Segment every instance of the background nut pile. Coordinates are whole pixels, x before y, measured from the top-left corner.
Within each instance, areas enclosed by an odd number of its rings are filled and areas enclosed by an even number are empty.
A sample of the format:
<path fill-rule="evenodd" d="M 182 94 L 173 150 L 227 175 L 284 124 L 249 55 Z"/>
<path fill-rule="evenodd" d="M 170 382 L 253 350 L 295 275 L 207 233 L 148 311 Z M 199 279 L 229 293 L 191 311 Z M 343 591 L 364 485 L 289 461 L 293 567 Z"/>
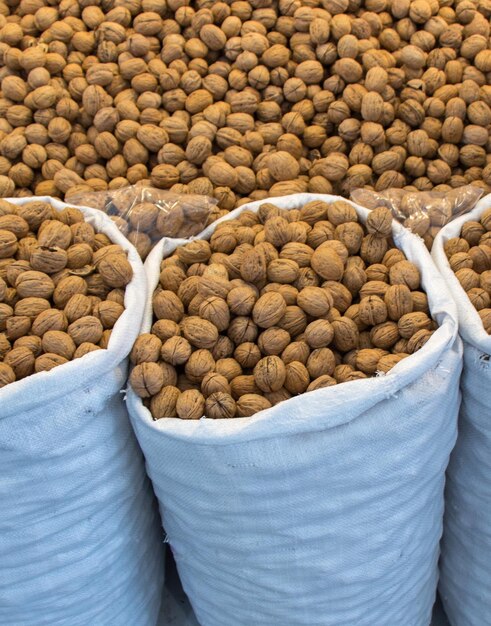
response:
<path fill-rule="evenodd" d="M 241 202 L 302 191 L 349 194 L 352 189 L 365 186 L 447 190 L 470 182 L 489 191 L 491 180 L 491 99 L 490 0 L 239 0 L 229 1 L 199 0 L 189 4 L 184 0 L 62 0 L 15 0 L 0 3 L 0 196 L 43 194 L 63 197 L 70 192 L 112 189 L 146 179 L 159 188 L 214 196 L 225 211 Z"/>
<path fill-rule="evenodd" d="M 331 203 L 312 201 L 297 210 L 283 210 L 270 203 L 263 204 L 257 213 L 245 209 L 236 219 L 219 223 L 209 241 L 196 240 L 176 249 L 174 254 L 162 261 L 159 284 L 153 295 L 154 323 L 150 333 L 140 335 L 130 356 L 134 367 L 129 379 L 133 388 L 150 409 L 154 419 L 177 416 L 183 419 L 247 417 L 301 393 L 386 372 L 425 344 L 437 327 L 429 315 L 427 297 L 420 288 L 420 272 L 391 241 L 392 218 L 389 208 L 372 210 L 365 226 L 359 222 L 355 208 L 344 200 Z"/>
<path fill-rule="evenodd" d="M 34 201 L 18 207 L 2 199 L 0 205 L 0 387 L 42 371 L 46 371 L 93 351 L 107 347 L 113 326 L 124 310 L 124 289 L 132 277 L 132 268 L 123 249 L 110 241 L 106 235 L 96 233 L 79 210 L 69 207 L 58 213 L 46 202 Z"/>
<path fill-rule="evenodd" d="M 468 221 L 463 225 L 460 236 L 450 239 L 443 245 L 450 265 L 461 285 L 466 292 L 472 304 L 478 312 L 486 332 L 491 335 L 491 209 L 487 209 L 482 215 L 480 221 Z"/>

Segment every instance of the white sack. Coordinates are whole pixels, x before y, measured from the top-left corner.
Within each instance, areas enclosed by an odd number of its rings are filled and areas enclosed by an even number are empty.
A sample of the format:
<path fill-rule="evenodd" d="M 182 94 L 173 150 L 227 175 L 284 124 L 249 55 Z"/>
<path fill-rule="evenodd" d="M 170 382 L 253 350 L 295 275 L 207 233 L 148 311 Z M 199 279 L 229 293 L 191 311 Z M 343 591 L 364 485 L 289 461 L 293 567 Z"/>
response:
<path fill-rule="evenodd" d="M 421 269 L 431 308 L 440 326 L 422 350 L 401 362 L 386 376 L 351 382 L 301 395 L 247 419 L 187 421 L 171 418 L 155 421 L 131 389 L 127 397 L 130 413 L 159 502 L 162 517 L 185 590 L 202 626 L 429 626 L 437 581 L 437 563 L 442 525 L 444 473 L 456 437 L 461 349 L 453 303 L 421 240 L 394 222 L 395 241 Z M 160 261 L 182 243 L 166 239 L 153 250 L 146 263 L 149 293 L 142 331 L 149 332 L 152 318 L 151 293 L 158 282 Z M 340 198 L 315 194 L 300 194 L 271 200 L 283 208 L 296 208 L 313 199 L 332 201 Z M 260 202 L 247 205 L 222 219 L 230 219 L 246 208 L 257 210 Z M 369 211 L 356 207 L 363 222 Z M 214 229 L 214 224 L 201 234 L 206 239 Z"/>
<path fill-rule="evenodd" d="M 159 610 L 163 580 L 160 529 L 151 487 L 145 475 L 143 459 L 132 431 L 121 391 L 127 376 L 127 356 L 140 327 L 146 284 L 144 271 L 137 253 L 106 215 L 91 209 L 82 209 L 91 224 L 126 249 L 135 275 L 126 290 L 125 310 L 115 326 L 107 350 L 97 351 L 48 372 L 39 373 L 0 389 L 0 624 L 11 626 L 155 626 Z M 48 198 L 35 198 L 50 202 L 59 210 L 68 205 Z M 34 198 L 10 201 L 21 204 Z"/>
<path fill-rule="evenodd" d="M 481 214 L 491 206 L 491 194 L 480 201 L 472 212 L 453 221 L 442 230 L 435 240 L 432 252 L 435 261 L 449 287 L 457 305 L 459 329 L 464 345 L 464 367 L 461 381 L 462 401 L 459 418 L 459 435 L 455 449 L 452 454 L 447 476 L 445 521 L 442 548 L 440 591 L 445 608 L 452 626 L 486 626 L 491 624 L 491 361 L 491 337 L 485 332 L 481 319 L 450 267 L 443 246 L 448 239 L 459 236 L 463 224 L 468 221 L 479 221 Z"/>

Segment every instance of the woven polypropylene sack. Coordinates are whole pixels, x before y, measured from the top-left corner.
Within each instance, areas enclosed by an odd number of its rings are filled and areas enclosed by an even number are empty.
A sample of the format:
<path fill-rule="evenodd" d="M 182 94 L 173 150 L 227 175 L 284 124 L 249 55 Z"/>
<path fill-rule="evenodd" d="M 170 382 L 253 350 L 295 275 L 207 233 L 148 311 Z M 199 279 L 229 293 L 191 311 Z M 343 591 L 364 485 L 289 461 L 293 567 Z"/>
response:
<path fill-rule="evenodd" d="M 480 201 L 473 211 L 446 226 L 435 239 L 432 252 L 435 261 L 449 287 L 457 305 L 459 328 L 464 347 L 464 366 L 461 381 L 462 401 L 459 419 L 457 444 L 452 454 L 447 477 L 445 520 L 442 547 L 440 591 L 445 608 L 452 626 L 491 626 L 491 386 L 491 337 L 485 331 L 480 318 L 450 267 L 444 249 L 444 243 L 450 238 L 459 236 L 464 223 L 468 221 L 478 221 L 483 211 L 491 207 L 491 194 Z"/>
<path fill-rule="evenodd" d="M 423 285 L 439 328 L 420 351 L 399 363 L 388 375 L 350 382 L 298 396 L 247 419 L 185 421 L 168 417 L 155 422 L 138 397 L 130 389 L 127 396 L 130 413 L 160 505 L 161 515 L 186 590 L 201 626 L 429 626 L 437 581 L 437 563 L 442 525 L 444 473 L 456 435 L 461 349 L 453 303 L 422 241 L 394 222 L 394 240 L 421 269 Z M 158 285 L 160 260 L 184 242 L 166 240 L 153 250 L 146 264 L 150 292 Z M 311 199 L 338 200 L 335 196 L 301 194 L 272 200 L 282 208 L 298 208 Z M 141 332 L 148 332 L 153 318 L 150 293 Z M 261 203 L 251 203 L 223 218 L 231 219 L 244 209 L 257 210 Z M 362 222 L 370 212 L 357 206 Z M 207 239 L 214 230 L 214 224 L 200 236 Z"/>
<path fill-rule="evenodd" d="M 136 251 L 106 216 L 99 211 L 88 209 L 84 211 L 87 221 L 126 250 L 135 274 L 125 293 L 125 310 L 114 327 L 107 350 L 99 350 L 47 372 L 38 373 L 0 389 L 0 624 L 11 626 L 155 626 L 160 606 L 163 577 L 161 529 L 150 483 L 146 477 L 143 459 L 131 427 L 121 391 L 127 377 L 127 358 L 141 323 L 146 286 L 144 270 Z M 34 198 L 49 202 L 58 210 L 68 206 L 48 198 Z M 21 204 L 33 198 L 12 201 Z"/>

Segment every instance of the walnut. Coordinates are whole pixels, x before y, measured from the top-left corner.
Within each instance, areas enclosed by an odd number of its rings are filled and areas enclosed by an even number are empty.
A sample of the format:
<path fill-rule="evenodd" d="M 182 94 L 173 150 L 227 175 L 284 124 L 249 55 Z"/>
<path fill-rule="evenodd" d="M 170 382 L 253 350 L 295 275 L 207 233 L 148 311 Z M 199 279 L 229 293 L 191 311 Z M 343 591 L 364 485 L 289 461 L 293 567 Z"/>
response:
<path fill-rule="evenodd" d="M 177 417 L 176 405 L 181 393 L 175 386 L 165 386 L 155 395 L 151 398 L 150 405 L 150 409 L 154 420 L 161 419 L 167 417 Z"/>
<path fill-rule="evenodd" d="M 29 376 L 34 373 L 34 369 L 35 357 L 31 350 L 26 347 L 15 347 L 4 357 L 4 364 L 10 366 L 14 372 L 16 381 Z"/>
<path fill-rule="evenodd" d="M 391 348 L 400 338 L 397 322 L 388 321 L 374 326 L 370 332 L 370 338 L 374 346 L 378 348 L 387 349 Z"/>
<path fill-rule="evenodd" d="M 261 358 L 261 352 L 258 346 L 252 342 L 244 342 L 246 343 L 239 344 L 235 350 L 233 356 L 242 368 L 253 368 Z M 280 330 L 272 328 L 264 332 L 268 332 L 271 330 Z M 290 341 L 290 337 L 288 334 L 288 342 Z"/>
<path fill-rule="evenodd" d="M 368 234 L 370 235 L 365 236 L 362 242 L 360 250 L 360 255 L 365 262 L 369 264 L 381 263 L 388 248 L 388 243 L 386 238 L 379 237 L 378 235 Z"/>
<path fill-rule="evenodd" d="M 51 278 L 46 274 L 36 271 L 26 271 L 19 274 L 15 283 L 15 287 L 18 293 L 21 298 L 30 297 L 37 297 L 49 299 L 54 292 L 55 286 Z"/>
<path fill-rule="evenodd" d="M 131 265 L 128 260 L 121 255 L 109 255 L 103 258 L 98 265 L 98 271 L 105 284 L 113 288 L 121 288 L 126 286 L 131 281 L 133 274 L 133 270 Z"/>
<path fill-rule="evenodd" d="M 469 291 L 470 289 L 475 288 L 480 286 L 480 278 L 478 273 L 473 270 L 469 268 L 465 268 L 458 270 L 455 274 L 461 285 L 465 291 Z"/>
<path fill-rule="evenodd" d="M 256 302 L 257 298 L 253 289 L 249 287 L 236 287 L 231 289 L 227 295 L 227 303 L 230 309 L 230 312 L 235 315 L 244 316 L 250 315 Z"/>
<path fill-rule="evenodd" d="M 231 393 L 231 388 L 228 380 L 222 375 L 212 371 L 209 371 L 203 378 L 201 382 L 201 390 L 204 396 L 207 397 L 213 393 L 218 392 L 223 392 L 229 394 Z"/>
<path fill-rule="evenodd" d="M 152 325 L 151 333 L 157 336 L 162 342 L 166 341 L 170 337 L 180 335 L 181 331 L 179 325 L 175 322 L 171 320 L 163 319 L 159 319 Z"/>
<path fill-rule="evenodd" d="M 412 263 L 410 261 L 404 260 L 405 261 L 400 261 L 391 266 L 389 274 L 391 285 L 400 284 L 405 285 L 412 291 L 418 289 L 420 282 L 420 273 L 418 268 Z"/>
<path fill-rule="evenodd" d="M 489 334 L 491 334 L 491 308 L 482 308 L 478 313 L 480 317 L 483 324 L 484 330 Z"/>
<path fill-rule="evenodd" d="M 74 341 L 77 346 L 84 342 L 88 342 L 97 344 L 101 339 L 104 330 L 100 320 L 93 316 L 84 316 L 71 323 L 68 327 L 67 332 Z"/>
<path fill-rule="evenodd" d="M 129 381 L 136 394 L 143 398 L 151 397 L 158 393 L 162 388 L 164 384 L 164 373 L 159 364 L 152 362 L 143 362 L 135 366 L 130 374 Z"/>
<path fill-rule="evenodd" d="M 47 247 L 49 248 L 54 247 L 61 248 L 65 250 L 70 246 L 72 238 L 70 227 L 57 220 L 46 220 L 41 225 L 38 232 L 38 242 L 41 247 Z"/>
<path fill-rule="evenodd" d="M 383 299 L 378 296 L 373 295 L 371 296 L 366 296 L 360 300 L 359 313 L 360 321 L 368 326 L 376 325 L 386 321 L 388 313 L 387 311 L 387 307 Z"/>
<path fill-rule="evenodd" d="M 305 341 L 295 341 L 288 345 L 282 353 L 281 357 L 285 365 L 293 361 L 299 361 L 305 365 L 310 354 L 310 349 L 308 345 Z"/>
<path fill-rule="evenodd" d="M 357 347 L 358 343 L 359 333 L 358 329 L 354 321 L 345 316 L 336 319 L 332 321 L 332 326 L 334 333 L 333 345 L 340 351 L 347 352 Z"/>
<path fill-rule="evenodd" d="M 197 292 L 204 297 L 215 296 L 223 299 L 227 298 L 231 288 L 229 280 L 222 277 L 204 275 L 199 278 L 197 285 Z"/>
<path fill-rule="evenodd" d="M 7 337 L 10 341 L 14 341 L 19 338 L 23 336 L 28 334 L 31 328 L 31 318 L 27 316 L 13 316 L 6 319 L 6 327 L 5 332 Z"/>
<path fill-rule="evenodd" d="M 215 360 L 210 352 L 205 349 L 198 349 L 190 355 L 185 365 L 185 372 L 190 381 L 196 384 L 200 384 L 206 374 L 214 370 L 216 366 Z"/>
<path fill-rule="evenodd" d="M 287 308 L 285 300 L 279 293 L 271 292 L 263 295 L 258 299 L 253 308 L 252 315 L 254 322 L 259 326 L 263 328 L 268 328 L 277 324 L 283 316 Z"/>
<path fill-rule="evenodd" d="M 11 366 L 4 362 L 0 362 L 0 387 L 3 387 L 11 383 L 15 382 L 16 376 L 14 371 Z"/>
<path fill-rule="evenodd" d="M 235 400 L 237 400 L 242 396 L 246 394 L 260 394 L 261 391 L 257 385 L 255 379 L 254 375 L 244 375 L 240 374 L 242 375 L 237 376 L 230 381 L 231 393 Z"/>
<path fill-rule="evenodd" d="M 269 392 L 278 391 L 284 384 L 286 376 L 286 369 L 284 364 L 278 356 L 267 356 L 258 362 L 254 369 L 254 379 L 258 387 L 265 392 Z"/>
<path fill-rule="evenodd" d="M 97 351 L 103 348 L 90 342 L 85 342 L 80 344 L 75 351 L 73 358 L 75 359 L 80 358 L 91 352 Z"/>
<path fill-rule="evenodd" d="M 258 346 L 263 355 L 279 355 L 284 350 L 291 340 L 290 334 L 284 329 L 276 327 L 270 327 L 258 336 Z"/>
<path fill-rule="evenodd" d="M 55 368 L 68 362 L 66 358 L 56 354 L 50 353 L 44 353 L 35 359 L 34 369 L 36 373 L 44 371 L 49 371 Z"/>
<path fill-rule="evenodd" d="M 192 352 L 192 348 L 189 342 L 184 337 L 174 336 L 166 340 L 162 346 L 160 352 L 161 358 L 172 365 L 181 365 L 187 362 Z"/>
<path fill-rule="evenodd" d="M 61 279 L 56 285 L 52 297 L 55 304 L 58 308 L 64 308 L 73 295 L 78 294 L 86 295 L 88 292 L 87 282 L 81 277 L 77 276 L 68 276 Z"/>
<path fill-rule="evenodd" d="M 31 330 L 32 334 L 42 337 L 46 332 L 55 330 L 60 331 L 66 331 L 68 326 L 68 320 L 62 311 L 55 309 L 45 309 L 35 316 L 32 323 Z"/>
<path fill-rule="evenodd" d="M 74 341 L 67 333 L 55 330 L 45 332 L 42 338 L 42 347 L 44 352 L 57 354 L 69 360 L 73 358 L 76 348 Z"/>
<path fill-rule="evenodd" d="M 416 331 L 423 329 L 431 329 L 432 321 L 424 312 L 415 312 L 413 313 L 408 313 L 402 316 L 398 321 L 398 328 L 400 336 L 403 338 L 409 339 Z"/>
<path fill-rule="evenodd" d="M 206 416 L 213 419 L 220 419 L 233 418 L 236 413 L 236 405 L 235 401 L 230 394 L 219 391 L 211 394 L 206 398 L 205 407 Z"/>
<path fill-rule="evenodd" d="M 361 371 L 366 374 L 371 375 L 375 374 L 378 368 L 378 363 L 381 358 L 389 353 L 385 350 L 377 348 L 360 349 L 357 353 L 355 361 L 357 370 Z"/>
<path fill-rule="evenodd" d="M 299 266 L 297 262 L 290 259 L 281 258 L 273 260 L 268 266 L 267 271 L 267 277 L 269 281 L 284 284 L 292 283 L 298 278 L 299 270 Z"/>
<path fill-rule="evenodd" d="M 387 313 L 389 318 L 394 321 L 398 321 L 402 316 L 413 311 L 413 301 L 411 292 L 407 286 L 403 284 L 396 284 L 389 287 L 386 292 L 384 297 L 384 301 L 387 308 Z"/>
<path fill-rule="evenodd" d="M 386 373 L 390 371 L 394 366 L 409 355 L 404 353 L 397 354 L 384 354 L 379 360 L 377 366 L 376 371 Z"/>
<path fill-rule="evenodd" d="M 199 391 L 194 389 L 190 389 L 182 392 L 178 398 L 176 404 L 176 411 L 179 418 L 184 419 L 199 419 L 204 416 L 205 406 L 205 399 Z"/>
<path fill-rule="evenodd" d="M 184 307 L 179 296 L 173 292 L 168 290 L 162 290 L 154 295 L 153 300 L 153 310 L 156 317 L 160 320 L 162 319 L 169 320 L 176 322 L 180 322 L 184 315 Z"/>
<path fill-rule="evenodd" d="M 478 311 L 485 308 L 489 308 L 491 304 L 491 298 L 488 292 L 481 288 L 473 288 L 468 291 L 467 294 L 472 304 L 476 309 Z"/>
<path fill-rule="evenodd" d="M 271 408 L 271 403 L 267 399 L 260 395 L 252 393 L 248 393 L 240 396 L 236 403 L 237 417 L 249 417 L 263 410 Z"/>
<path fill-rule="evenodd" d="M 284 386 L 292 395 L 297 395 L 305 392 L 310 382 L 310 376 L 307 367 L 299 361 L 294 361 L 286 365 L 286 376 Z"/>
<path fill-rule="evenodd" d="M 184 336 L 189 342 L 189 343 L 197 348 L 212 349 L 218 338 L 218 331 L 215 325 L 208 321 L 195 316 L 188 316 L 181 323 L 181 330 Z"/>
<path fill-rule="evenodd" d="M 323 288 L 309 286 L 311 287 L 306 287 L 299 292 L 297 299 L 298 305 L 308 314 L 314 317 L 319 317 L 327 314 L 333 303 L 333 299 L 329 291 Z"/>
<path fill-rule="evenodd" d="M 305 340 L 309 347 L 313 349 L 327 347 L 332 341 L 334 337 L 334 330 L 330 322 L 324 319 L 320 319 L 314 321 L 307 325 L 304 332 Z"/>
<path fill-rule="evenodd" d="M 93 315 L 99 319 L 103 325 L 104 329 L 112 329 L 117 321 L 124 311 L 124 307 L 120 304 L 107 300 L 101 302 L 94 306 Z"/>
<path fill-rule="evenodd" d="M 368 233 L 380 238 L 388 238 L 392 233 L 392 214 L 390 209 L 381 206 L 372 210 L 367 217 L 366 226 Z"/>
<path fill-rule="evenodd" d="M 217 360 L 230 357 L 233 353 L 234 349 L 234 345 L 228 336 L 219 335 L 218 339 L 216 343 L 212 349 L 212 356 Z"/>
<path fill-rule="evenodd" d="M 344 270 L 344 263 L 340 256 L 331 248 L 325 247 L 330 242 L 326 242 L 317 247 L 312 256 L 311 261 L 312 267 L 319 276 L 328 281 L 338 281 L 342 278 Z"/>
<path fill-rule="evenodd" d="M 162 343 L 161 339 L 156 335 L 149 333 L 144 333 L 137 338 L 130 354 L 130 362 L 135 365 L 145 362 L 156 362 L 159 360 Z"/>
<path fill-rule="evenodd" d="M 322 375 L 327 374 L 332 375 L 336 364 L 334 353 L 328 348 L 317 348 L 312 351 L 307 360 L 306 366 L 312 380 L 317 378 Z"/>
<path fill-rule="evenodd" d="M 203 263 L 208 261 L 211 255 L 211 251 L 210 242 L 203 240 L 196 240 L 178 248 L 177 247 L 176 253 L 180 261 L 188 265 L 195 263 Z"/>
<path fill-rule="evenodd" d="M 407 353 L 411 354 L 422 348 L 432 335 L 434 332 L 425 328 L 421 328 L 414 333 L 408 340 L 407 345 Z"/>
<path fill-rule="evenodd" d="M 55 274 L 65 268 L 68 262 L 68 254 L 66 250 L 53 246 L 46 246 L 36 245 L 31 251 L 29 261 L 33 270 L 35 270 L 49 274 Z"/>
<path fill-rule="evenodd" d="M 308 392 L 317 390 L 323 388 L 332 386 L 337 384 L 337 381 L 331 376 L 326 374 L 318 377 L 310 383 L 307 389 Z"/>
<path fill-rule="evenodd" d="M 213 323 L 219 331 L 223 331 L 228 328 L 230 321 L 230 312 L 226 301 L 220 297 L 214 296 L 209 296 L 203 301 L 199 307 L 199 316 L 203 319 Z"/>

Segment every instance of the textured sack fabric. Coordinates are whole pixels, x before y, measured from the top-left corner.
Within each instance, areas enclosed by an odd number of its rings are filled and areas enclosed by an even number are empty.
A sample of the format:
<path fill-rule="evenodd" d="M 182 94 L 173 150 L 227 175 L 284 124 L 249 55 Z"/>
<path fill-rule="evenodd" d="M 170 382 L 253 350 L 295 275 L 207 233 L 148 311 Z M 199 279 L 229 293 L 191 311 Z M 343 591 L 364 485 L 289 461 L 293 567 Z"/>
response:
<path fill-rule="evenodd" d="M 11 626 L 155 626 L 160 606 L 163 577 L 161 530 L 150 484 L 145 475 L 143 459 L 133 434 L 121 391 L 127 376 L 127 357 L 141 322 L 143 294 L 147 294 L 145 275 L 137 252 L 104 214 L 88 208 L 85 213 L 89 222 L 127 250 L 135 274 L 126 291 L 125 311 L 115 326 L 107 350 L 96 351 L 51 371 L 37 374 L 0 389 L 0 624 Z M 50 202 L 59 210 L 67 205 L 48 198 L 35 198 Z M 13 200 L 19 204 L 32 199 Z"/>
<path fill-rule="evenodd" d="M 447 476 L 445 520 L 442 547 L 440 592 L 451 626 L 491 626 L 491 372 L 491 337 L 485 332 L 480 318 L 450 267 L 443 248 L 445 241 L 459 235 L 463 224 L 468 220 L 478 221 L 483 211 L 491 206 L 491 196 L 487 195 L 472 212 L 456 220 L 444 228 L 435 240 L 432 252 L 434 259 L 449 287 L 457 305 L 460 334 L 464 345 L 464 366 L 461 381 L 462 401 L 459 419 L 457 444 L 452 454 Z"/>
<path fill-rule="evenodd" d="M 159 502 L 163 521 L 185 590 L 203 626 L 429 626 L 437 581 L 437 563 L 442 525 L 444 472 L 456 437 L 461 349 L 453 303 L 422 242 L 398 224 L 394 225 L 395 240 L 412 260 L 420 266 L 432 311 L 441 326 L 422 350 L 398 364 L 389 375 L 356 381 L 302 395 L 246 419 L 186 421 L 172 418 L 155 421 L 132 391 L 127 392 L 130 413 Z M 166 240 L 153 250 L 146 263 L 149 295 L 142 331 L 147 332 L 151 324 L 151 293 L 158 282 L 160 259 L 173 251 L 179 242 Z M 283 208 L 296 208 L 313 199 L 333 200 L 339 198 L 314 194 L 300 194 L 273 200 Z M 261 203 L 251 203 L 222 219 L 229 219 L 245 208 L 256 210 Z M 214 229 L 214 224 L 200 235 L 206 239 Z M 363 221 L 369 211 L 356 208 Z"/>

